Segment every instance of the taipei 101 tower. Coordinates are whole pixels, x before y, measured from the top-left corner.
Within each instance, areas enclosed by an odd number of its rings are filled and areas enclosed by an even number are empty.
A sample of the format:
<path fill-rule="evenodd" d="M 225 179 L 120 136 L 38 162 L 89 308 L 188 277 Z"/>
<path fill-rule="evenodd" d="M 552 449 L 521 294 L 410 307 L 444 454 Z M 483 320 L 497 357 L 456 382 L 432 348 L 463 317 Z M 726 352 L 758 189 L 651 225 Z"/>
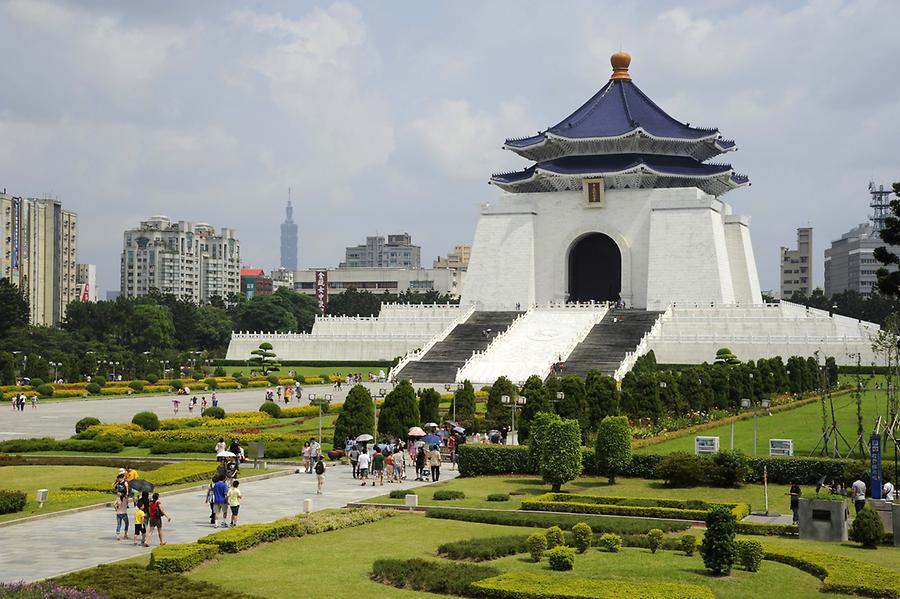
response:
<path fill-rule="evenodd" d="M 280 266 L 288 271 L 293 272 L 298 269 L 298 226 L 293 220 L 293 206 L 289 198 L 285 209 L 286 217 L 281 227 Z"/>

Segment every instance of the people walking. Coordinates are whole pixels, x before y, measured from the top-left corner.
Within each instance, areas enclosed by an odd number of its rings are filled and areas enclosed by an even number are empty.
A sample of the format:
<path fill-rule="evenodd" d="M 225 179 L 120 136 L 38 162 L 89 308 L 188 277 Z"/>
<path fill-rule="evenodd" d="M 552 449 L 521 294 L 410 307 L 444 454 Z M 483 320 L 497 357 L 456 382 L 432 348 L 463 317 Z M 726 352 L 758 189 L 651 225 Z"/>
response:
<path fill-rule="evenodd" d="M 311 453 L 312 449 L 309 441 L 304 443 L 302 454 L 304 468 L 304 472 L 308 474 L 311 472 Z"/>
<path fill-rule="evenodd" d="M 418 447 L 415 458 L 416 474 L 416 480 L 420 481 L 424 480 L 424 475 L 426 467 L 426 455 L 424 447 Z"/>
<path fill-rule="evenodd" d="M 319 456 L 315 466 L 315 471 L 317 478 L 317 494 L 323 494 L 325 485 L 325 467 L 324 458 L 321 456 Z"/>
<path fill-rule="evenodd" d="M 123 496 L 116 496 L 116 499 L 113 505 L 116 515 L 116 539 L 117 541 L 121 540 L 121 534 L 124 526 L 124 535 L 127 541 L 127 538 L 130 527 L 127 510 L 129 500 L 127 495 Z"/>
<path fill-rule="evenodd" d="M 799 524 L 799 499 L 802 493 L 800 486 L 794 482 L 790 482 L 790 487 L 789 492 L 785 494 L 790 496 L 790 506 L 793 516 L 793 524 Z"/>
<path fill-rule="evenodd" d="M 368 475 L 370 462 L 370 458 L 366 450 L 360 452 L 358 464 L 358 469 L 359 479 L 362 481 L 361 486 L 366 486 L 367 482 Z"/>
<path fill-rule="evenodd" d="M 146 514 L 140 503 L 140 501 L 136 503 L 136 507 L 134 515 L 134 531 L 133 544 L 137 546 L 139 534 L 140 536 L 140 541 L 143 546 L 147 546 L 146 539 L 146 529 L 145 522 Z"/>
<path fill-rule="evenodd" d="M 239 489 L 239 481 L 235 480 L 232 486 L 228 491 L 227 496 L 228 505 L 231 512 L 231 527 L 236 527 L 239 513 L 242 496 L 241 492 Z"/>
<path fill-rule="evenodd" d="M 852 491 L 856 515 L 865 507 L 866 486 L 862 479 L 860 475 L 852 484 Z"/>
<path fill-rule="evenodd" d="M 895 489 L 893 483 L 890 481 L 886 481 L 883 486 L 882 491 L 882 499 L 885 501 L 892 502 L 894 499 L 894 495 Z"/>
<path fill-rule="evenodd" d="M 160 545 L 165 545 L 165 541 L 163 539 L 163 533 L 162 518 L 165 517 L 169 523 L 171 522 L 171 518 L 164 510 L 158 493 L 154 493 L 150 502 L 148 514 L 149 516 L 149 530 L 152 535 L 154 527 L 157 531 Z"/>
<path fill-rule="evenodd" d="M 351 463 L 352 469 L 352 475 L 354 479 L 357 479 L 359 475 L 359 463 L 360 451 L 355 443 L 351 448 L 349 452 L 349 458 Z"/>
<path fill-rule="evenodd" d="M 440 470 L 442 459 L 440 451 L 437 445 L 434 445 L 429 453 L 428 460 L 429 466 L 430 466 L 432 482 L 438 482 L 440 477 Z"/>
<path fill-rule="evenodd" d="M 375 486 L 376 479 L 378 479 L 382 487 L 384 484 L 384 472 L 385 458 L 376 445 L 375 451 L 372 457 L 372 486 Z"/>
<path fill-rule="evenodd" d="M 217 528 L 220 522 L 223 527 L 228 527 L 227 516 L 227 496 L 229 488 L 225 482 L 224 477 L 220 477 L 213 485 L 213 506 L 214 518 L 213 527 Z"/>

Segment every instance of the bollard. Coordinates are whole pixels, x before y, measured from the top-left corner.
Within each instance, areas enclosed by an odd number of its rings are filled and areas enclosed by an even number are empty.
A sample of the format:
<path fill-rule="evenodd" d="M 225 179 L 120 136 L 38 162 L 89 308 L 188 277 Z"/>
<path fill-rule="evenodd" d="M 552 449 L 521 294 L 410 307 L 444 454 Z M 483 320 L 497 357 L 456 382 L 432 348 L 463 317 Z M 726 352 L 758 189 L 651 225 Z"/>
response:
<path fill-rule="evenodd" d="M 312 499 L 306 498 L 308 499 L 304 499 L 303 504 L 303 512 L 306 513 L 310 513 L 312 510 Z"/>
<path fill-rule="evenodd" d="M 39 504 L 39 508 L 42 508 L 45 501 L 47 501 L 49 491 L 46 489 L 38 489 L 36 495 L 36 500 Z"/>
<path fill-rule="evenodd" d="M 409 508 L 410 511 L 413 511 L 418 505 L 418 494 L 405 494 L 405 506 Z"/>

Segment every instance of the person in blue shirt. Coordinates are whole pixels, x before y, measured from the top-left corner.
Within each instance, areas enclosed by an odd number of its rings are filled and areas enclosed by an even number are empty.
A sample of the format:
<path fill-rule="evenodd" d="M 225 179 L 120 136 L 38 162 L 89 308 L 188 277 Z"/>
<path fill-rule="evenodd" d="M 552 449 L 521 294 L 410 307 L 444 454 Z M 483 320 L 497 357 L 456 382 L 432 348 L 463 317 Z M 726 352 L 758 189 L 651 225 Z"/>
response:
<path fill-rule="evenodd" d="M 223 528 L 228 528 L 228 523 L 227 514 L 228 506 L 227 497 L 229 488 L 221 477 L 213 486 L 213 495 L 214 513 L 216 517 L 212 527 L 217 528 L 220 521 Z"/>

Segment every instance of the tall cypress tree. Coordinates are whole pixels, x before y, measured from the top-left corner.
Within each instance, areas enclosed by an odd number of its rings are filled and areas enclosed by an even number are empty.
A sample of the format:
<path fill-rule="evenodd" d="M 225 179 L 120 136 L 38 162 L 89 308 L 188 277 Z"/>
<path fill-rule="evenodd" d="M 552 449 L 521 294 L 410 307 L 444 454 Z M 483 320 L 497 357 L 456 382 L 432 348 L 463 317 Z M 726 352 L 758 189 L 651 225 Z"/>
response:
<path fill-rule="evenodd" d="M 507 407 L 503 405 L 501 398 L 505 395 L 510 397 L 514 402 L 518 394 L 518 390 L 507 377 L 501 376 L 496 380 L 492 386 L 487 400 L 486 419 L 486 424 L 491 428 L 499 429 L 510 420 Z"/>
<path fill-rule="evenodd" d="M 456 390 L 455 395 L 457 420 L 461 425 L 468 430 L 474 429 L 475 409 L 475 395 L 474 388 L 470 381 L 464 380 L 462 388 Z"/>
<path fill-rule="evenodd" d="M 433 388 L 428 388 L 423 390 L 419 398 L 419 413 L 421 422 L 433 422 L 438 423 L 440 418 L 439 411 L 440 397 L 440 393 Z"/>
<path fill-rule="evenodd" d="M 378 432 L 383 435 L 389 435 L 401 438 L 405 438 L 409 428 L 416 426 L 420 423 L 419 412 L 415 392 L 409 381 L 403 381 L 385 397 L 378 421 Z"/>
<path fill-rule="evenodd" d="M 349 392 L 335 423 L 334 440 L 334 447 L 343 447 L 343 442 L 348 436 L 354 438 L 365 433 L 371 434 L 374 429 L 374 407 L 373 400 L 368 389 L 361 385 L 356 385 Z"/>

